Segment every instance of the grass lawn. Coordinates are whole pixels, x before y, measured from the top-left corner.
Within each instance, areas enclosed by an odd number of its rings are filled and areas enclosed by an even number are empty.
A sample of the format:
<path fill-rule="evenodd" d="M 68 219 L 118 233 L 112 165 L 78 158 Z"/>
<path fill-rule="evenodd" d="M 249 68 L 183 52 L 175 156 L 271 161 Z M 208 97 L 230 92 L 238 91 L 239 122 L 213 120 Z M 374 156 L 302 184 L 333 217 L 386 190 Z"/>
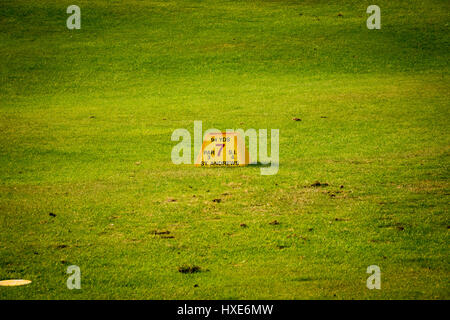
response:
<path fill-rule="evenodd" d="M 0 269 L 0 279 L 28 279 L 34 282 L 24 287 L 0 287 L 0 299 L 450 299 L 449 212 L 450 107 L 449 42 L 450 3 L 446 1 L 312 1 L 40 1 L 4 0 L 0 1 Z M 276 175 L 262 176 L 258 166 L 231 168 L 204 168 L 171 163 L 171 133 L 179 127 L 193 132 L 194 120 L 203 120 L 203 128 L 280 129 L 280 168 Z M 366 29 L 366 7 L 374 3 L 381 7 L 381 30 Z M 73 3 L 81 7 L 81 30 L 66 29 L 66 8 Z M 368 265 L 381 267 L 381 290 L 368 290 L 366 284 Z M 68 265 L 81 267 L 81 290 L 67 290 Z M 197 273 L 179 273 L 181 266 L 201 267 Z M 311 187 L 315 180 L 328 185 Z"/>

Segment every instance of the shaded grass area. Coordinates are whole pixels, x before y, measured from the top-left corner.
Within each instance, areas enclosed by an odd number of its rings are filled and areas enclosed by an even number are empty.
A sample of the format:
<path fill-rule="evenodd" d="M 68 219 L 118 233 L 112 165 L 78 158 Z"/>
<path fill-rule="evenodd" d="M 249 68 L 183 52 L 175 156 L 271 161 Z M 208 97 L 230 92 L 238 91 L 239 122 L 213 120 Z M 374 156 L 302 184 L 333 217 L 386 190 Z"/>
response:
<path fill-rule="evenodd" d="M 82 29 L 70 31 L 65 28 L 67 2 L 2 1 L 0 8 L 0 159 L 0 279 L 22 278 L 34 281 L 27 287 L 0 288 L 2 299 L 129 299 L 395 299 L 402 298 L 449 299 L 448 233 L 449 153 L 448 2 L 442 1 L 378 2 L 382 10 L 382 30 L 371 31 L 365 28 L 367 1 L 345 1 L 330 5 L 323 1 L 167 1 L 81 1 Z M 276 176 L 261 176 L 259 167 L 205 169 L 171 163 L 171 133 L 179 127 L 193 131 L 193 120 L 203 120 L 203 128 L 280 129 L 280 170 Z M 374 263 L 382 269 L 382 290 L 366 289 L 366 268 Z M 81 267 L 82 290 L 66 289 L 67 267 L 73 264 Z M 325 186 L 311 186 L 317 181 L 329 184 Z"/>

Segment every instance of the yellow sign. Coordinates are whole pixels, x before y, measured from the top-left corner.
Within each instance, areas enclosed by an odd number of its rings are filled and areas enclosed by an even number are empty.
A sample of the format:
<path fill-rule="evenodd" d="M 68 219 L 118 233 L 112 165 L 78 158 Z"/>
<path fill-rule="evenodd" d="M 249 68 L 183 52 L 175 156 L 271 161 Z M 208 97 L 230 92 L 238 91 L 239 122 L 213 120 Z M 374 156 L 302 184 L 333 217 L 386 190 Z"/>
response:
<path fill-rule="evenodd" d="M 198 166 L 246 166 L 250 162 L 248 150 L 245 146 L 245 142 L 241 136 L 241 135 L 236 132 L 218 132 L 216 133 L 210 133 L 205 136 L 201 150 L 196 160 L 195 165 Z"/>

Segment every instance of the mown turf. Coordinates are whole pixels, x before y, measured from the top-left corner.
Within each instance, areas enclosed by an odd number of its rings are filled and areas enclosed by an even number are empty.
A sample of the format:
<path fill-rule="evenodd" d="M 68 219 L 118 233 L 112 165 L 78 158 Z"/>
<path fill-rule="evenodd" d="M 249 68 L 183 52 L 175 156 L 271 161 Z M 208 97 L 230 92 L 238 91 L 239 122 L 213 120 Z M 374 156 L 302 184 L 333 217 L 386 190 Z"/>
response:
<path fill-rule="evenodd" d="M 1 299 L 359 299 L 450 299 L 449 272 L 449 102 L 449 1 L 377 1 L 382 15 L 382 30 L 366 29 L 368 1 L 236 1 L 77 1 L 82 13 L 82 30 L 66 29 L 66 9 L 73 1 L 4 1 L 0 1 L 0 266 L 0 279 L 22 278 L 34 281 L 26 287 L 0 287 Z M 280 170 L 276 176 L 261 176 L 259 167 L 206 169 L 171 163 L 172 131 L 184 127 L 193 134 L 193 120 L 203 120 L 203 128 L 280 129 Z M 382 290 L 366 289 L 367 266 L 381 266 Z M 81 290 L 67 290 L 67 266 L 79 265 L 82 273 Z M 311 187 L 316 180 L 329 186 Z"/>

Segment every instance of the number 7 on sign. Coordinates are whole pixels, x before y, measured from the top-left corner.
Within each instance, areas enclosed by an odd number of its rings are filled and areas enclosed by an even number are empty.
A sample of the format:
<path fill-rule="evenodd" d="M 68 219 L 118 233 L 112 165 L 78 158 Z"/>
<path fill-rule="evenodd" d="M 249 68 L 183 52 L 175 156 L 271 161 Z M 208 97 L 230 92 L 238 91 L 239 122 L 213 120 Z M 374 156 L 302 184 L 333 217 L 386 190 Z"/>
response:
<path fill-rule="evenodd" d="M 225 144 L 216 144 L 216 146 L 221 146 L 221 147 L 218 152 L 218 155 L 216 156 L 220 156 L 223 148 L 224 148 Z"/>

